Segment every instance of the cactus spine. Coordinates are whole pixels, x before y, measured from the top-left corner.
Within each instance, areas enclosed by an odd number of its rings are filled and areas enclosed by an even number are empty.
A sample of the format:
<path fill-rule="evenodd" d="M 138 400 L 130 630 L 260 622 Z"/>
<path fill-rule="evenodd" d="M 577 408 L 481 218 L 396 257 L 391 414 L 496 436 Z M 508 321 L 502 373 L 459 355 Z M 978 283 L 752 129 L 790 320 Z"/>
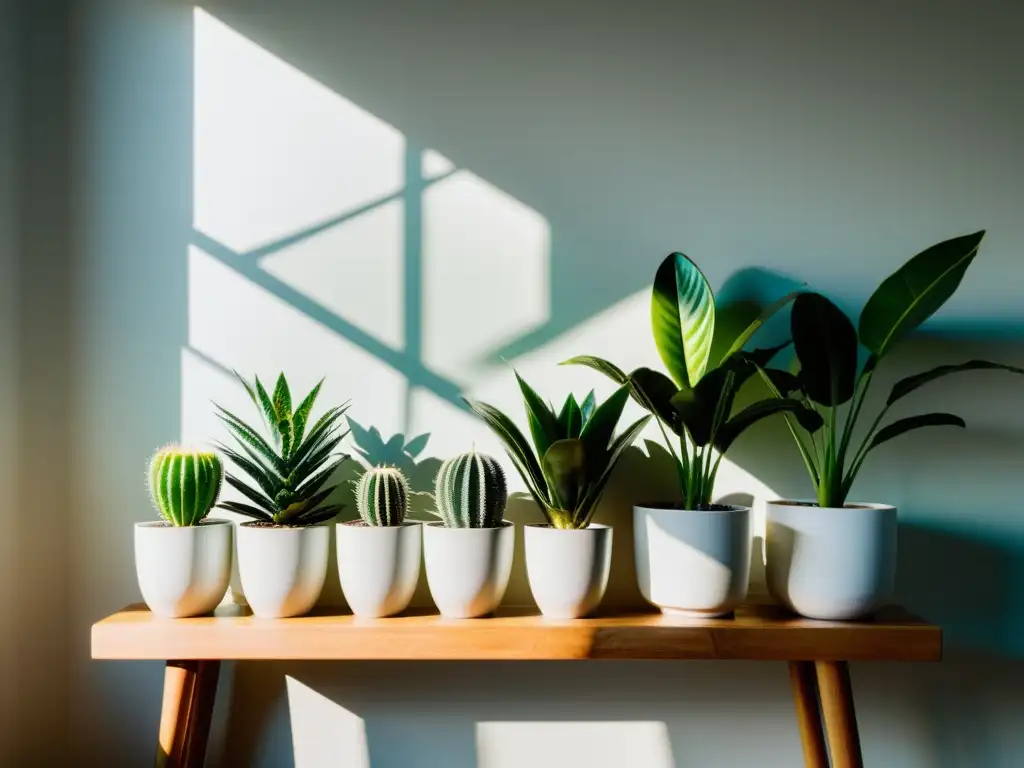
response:
<path fill-rule="evenodd" d="M 357 485 L 356 502 L 360 516 L 367 525 L 378 527 L 403 525 L 408 508 L 409 498 L 409 489 L 407 481 L 401 471 L 392 467 L 376 467 L 368 470 L 360 479 Z"/>
<path fill-rule="evenodd" d="M 154 503 L 164 520 L 174 526 L 197 526 L 208 514 L 216 502 L 220 492 L 223 478 L 223 469 L 219 457 L 213 452 L 186 449 L 176 446 L 169 446 L 156 452 L 150 461 L 149 480 L 151 493 Z"/>
<path fill-rule="evenodd" d="M 479 454 L 474 450 L 445 461 L 440 468 L 435 481 L 435 500 L 441 520 L 446 528 L 494 528 L 501 525 L 507 499 L 507 489 L 505 475 L 497 460 L 487 454 Z"/>

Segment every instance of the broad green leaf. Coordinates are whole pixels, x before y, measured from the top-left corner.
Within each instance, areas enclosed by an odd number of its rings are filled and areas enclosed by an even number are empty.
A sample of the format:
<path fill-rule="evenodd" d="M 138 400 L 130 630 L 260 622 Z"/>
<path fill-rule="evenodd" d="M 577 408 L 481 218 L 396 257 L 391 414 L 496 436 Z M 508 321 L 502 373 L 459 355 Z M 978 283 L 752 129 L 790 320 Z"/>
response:
<path fill-rule="evenodd" d="M 609 361 L 593 356 L 584 355 L 571 358 L 560 363 L 560 365 L 579 365 L 591 368 L 603 374 L 614 381 L 617 384 L 621 385 L 627 383 L 627 376 L 623 371 Z"/>
<path fill-rule="evenodd" d="M 693 387 L 704 374 L 709 362 L 715 325 L 715 310 L 713 293 L 706 279 L 695 263 L 681 253 L 672 253 L 664 260 L 656 273 L 652 295 L 651 315 L 654 340 L 660 355 L 670 374 L 680 387 Z"/>
<path fill-rule="evenodd" d="M 741 434 L 760 420 L 776 414 L 789 412 L 794 414 L 802 427 L 809 432 L 814 432 L 822 426 L 823 421 L 819 415 L 797 400 L 785 398 L 775 398 L 759 401 L 747 406 L 729 420 L 720 428 L 716 437 L 716 447 L 723 455 Z"/>
<path fill-rule="evenodd" d="M 620 418 L 626 402 L 629 397 L 629 389 L 627 385 L 621 387 L 595 409 L 594 413 L 581 432 L 580 439 L 584 444 L 588 456 L 593 457 L 603 456 L 610 445 L 615 428 Z"/>
<path fill-rule="evenodd" d="M 894 344 L 918 327 L 933 314 L 952 296 L 977 253 L 985 233 L 981 231 L 939 243 L 916 255 L 881 283 L 864 307 L 859 322 L 859 342 L 881 359 Z"/>
<path fill-rule="evenodd" d="M 276 512 L 276 510 L 272 501 L 256 491 L 252 489 L 242 481 L 227 473 L 224 479 L 230 485 L 241 493 L 258 506 L 270 513 Z"/>
<path fill-rule="evenodd" d="M 529 442 L 515 424 L 504 413 L 489 404 L 463 398 L 466 404 L 502 441 L 524 480 L 534 495 L 547 495 L 539 492 L 546 490 L 544 478 L 538 461 Z M 539 504 L 542 499 L 537 499 Z"/>
<path fill-rule="evenodd" d="M 542 463 L 543 471 L 556 506 L 560 509 L 567 511 L 574 511 L 585 494 L 588 482 L 588 456 L 583 442 L 577 439 L 556 440 L 543 456 Z"/>
<path fill-rule="evenodd" d="M 815 293 L 803 293 L 796 298 L 792 311 L 791 322 L 794 347 L 801 366 L 801 379 L 808 398 L 820 404 L 833 407 L 845 403 L 853 396 L 857 374 L 857 336 L 852 324 L 843 312 L 825 297 Z"/>
<path fill-rule="evenodd" d="M 630 392 L 634 399 L 639 405 L 658 418 L 672 430 L 678 432 L 680 428 L 680 424 L 678 415 L 672 406 L 671 401 L 679 390 L 675 383 L 662 373 L 648 368 L 640 368 L 633 371 L 629 377 Z"/>
<path fill-rule="evenodd" d="M 272 515 L 257 507 L 237 502 L 227 501 L 218 503 L 217 507 L 261 521 L 272 521 Z"/>
<path fill-rule="evenodd" d="M 891 405 L 901 398 L 920 387 L 934 380 L 953 373 L 977 370 L 998 370 L 1020 374 L 1024 374 L 1024 369 L 1012 366 L 981 360 L 972 360 L 961 364 L 940 366 L 925 372 L 904 378 L 895 384 L 889 396 L 887 404 Z"/>
<path fill-rule="evenodd" d="M 591 390 L 586 397 L 581 405 L 581 412 L 582 424 L 585 425 L 591 417 L 596 407 L 596 400 L 594 390 Z"/>
<path fill-rule="evenodd" d="M 796 291 L 788 294 L 775 301 L 763 310 L 754 302 L 745 301 L 726 306 L 723 311 L 716 310 L 715 323 L 715 341 L 711 358 L 714 365 L 720 365 L 740 351 L 762 326 L 789 303 L 794 301 L 802 292 Z M 719 329 L 723 322 L 722 313 L 727 313 L 728 332 L 720 334 Z M 716 357 L 715 350 L 722 344 L 724 348 Z M 782 349 L 785 344 L 775 349 Z M 731 336 L 731 342 L 726 343 Z"/>
<path fill-rule="evenodd" d="M 932 426 L 949 426 L 966 427 L 964 420 L 956 415 L 945 413 L 929 413 L 903 418 L 889 424 L 876 433 L 870 442 L 869 450 L 874 448 L 881 444 L 912 430 Z"/>
<path fill-rule="evenodd" d="M 530 429 L 537 455 L 542 457 L 550 445 L 561 437 L 557 418 L 550 408 L 521 376 L 516 371 L 515 375 L 523 397 Z"/>
<path fill-rule="evenodd" d="M 560 412 L 557 420 L 562 438 L 578 438 L 582 427 L 582 412 L 574 396 L 570 394 L 566 399 Z"/>
<path fill-rule="evenodd" d="M 301 445 L 308 419 L 325 379 L 321 379 L 302 401 L 293 416 L 293 441 L 295 446 Z"/>
<path fill-rule="evenodd" d="M 735 370 L 730 365 L 709 371 L 696 387 L 680 389 L 671 399 L 671 405 L 695 445 L 702 447 L 709 444 L 712 440 L 717 415 L 730 413 L 737 389 Z"/>
<path fill-rule="evenodd" d="M 625 450 L 631 446 L 650 420 L 651 416 L 644 416 L 629 426 L 612 442 L 607 454 L 605 464 L 596 480 L 592 479 L 585 497 L 578 508 L 583 517 L 579 522 L 581 527 L 585 527 L 589 523 L 604 490 L 616 466 Z"/>

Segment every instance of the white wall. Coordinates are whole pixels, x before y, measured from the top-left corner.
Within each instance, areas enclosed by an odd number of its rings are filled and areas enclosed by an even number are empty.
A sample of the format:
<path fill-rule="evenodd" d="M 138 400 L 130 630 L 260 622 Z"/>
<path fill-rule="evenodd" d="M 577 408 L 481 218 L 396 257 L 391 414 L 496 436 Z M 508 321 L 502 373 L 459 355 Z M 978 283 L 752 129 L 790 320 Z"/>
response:
<path fill-rule="evenodd" d="M 423 459 L 494 441 L 451 402 L 460 388 L 516 408 L 504 356 L 552 396 L 601 382 L 553 364 L 574 352 L 604 353 L 625 365 L 652 361 L 644 294 L 659 259 L 675 248 L 696 256 L 716 286 L 738 275 L 769 291 L 774 282 L 753 267 L 811 282 L 854 310 L 881 278 L 917 249 L 948 236 L 986 226 L 991 235 L 958 296 L 888 373 L 986 355 L 1021 365 L 1019 279 L 1024 227 L 1019 217 L 1024 116 L 1015 98 L 1024 84 L 1019 13 L 997 4 L 904 3 L 883 13 L 788 3 L 587 5 L 586 11 L 545 4 L 406 3 L 359 7 L 308 0 L 285 4 L 223 1 L 195 15 L 186 5 L 91 2 L 76 17 L 76 223 L 82 254 L 74 316 L 81 377 L 75 400 L 77 491 L 72 515 L 76 740 L 83 755 L 127 765 L 150 759 L 159 702 L 158 664 L 90 664 L 83 641 L 89 622 L 137 598 L 132 572 L 130 523 L 150 515 L 140 471 L 150 450 L 166 439 L 215 436 L 208 400 L 246 407 L 226 371 L 287 372 L 302 387 L 326 374 L 325 401 L 354 398 L 353 417 L 390 435 L 431 433 Z M 216 766 L 353 765 L 393 766 L 622 765 L 624 752 L 637 768 L 695 765 L 794 765 L 800 754 L 784 665 L 732 664 L 237 665 L 225 674 L 211 753 Z M 950 659 L 940 666 L 856 665 L 854 671 L 866 760 L 884 766 L 1012 765 L 1020 749 L 1021 672 L 1022 536 L 1014 479 L 1022 454 L 1024 390 L 1015 382 L 981 376 L 934 386 L 917 404 L 958 410 L 972 430 L 910 438 L 872 458 L 858 495 L 898 503 L 902 511 L 900 590 L 905 602 L 946 625 Z M 808 493 L 798 458 L 778 432 L 763 428 L 738 445 L 719 490 L 790 496 Z M 613 604 L 636 601 L 629 563 L 629 507 L 633 499 L 672 490 L 663 465 L 636 452 L 628 458 L 600 513 L 618 526 Z M 406 178 L 445 174 L 451 162 L 457 173 L 426 188 L 402 189 Z M 508 600 L 529 601 L 520 566 Z"/>

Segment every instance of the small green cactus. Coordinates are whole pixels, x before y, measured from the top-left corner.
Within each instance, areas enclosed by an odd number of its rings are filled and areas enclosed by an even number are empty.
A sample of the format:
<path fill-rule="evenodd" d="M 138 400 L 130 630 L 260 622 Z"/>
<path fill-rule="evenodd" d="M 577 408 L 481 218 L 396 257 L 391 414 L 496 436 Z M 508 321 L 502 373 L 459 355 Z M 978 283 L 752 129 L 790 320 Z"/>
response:
<path fill-rule="evenodd" d="M 150 490 L 154 503 L 163 519 L 170 524 L 178 527 L 198 525 L 208 514 L 216 502 L 221 489 L 223 470 L 219 457 L 213 452 L 188 449 L 177 446 L 169 446 L 157 451 L 151 459 L 149 473 Z"/>
<path fill-rule="evenodd" d="M 360 516 L 366 525 L 376 527 L 399 526 L 403 525 L 408 508 L 410 493 L 408 483 L 401 471 L 396 468 L 380 466 L 369 469 L 358 481 L 356 492 L 356 502 Z"/>
<path fill-rule="evenodd" d="M 507 487 L 504 473 L 497 460 L 488 455 L 477 453 L 475 449 L 445 461 L 441 466 L 435 480 L 435 501 L 439 516 L 446 528 L 495 528 L 501 525 L 507 500 Z"/>

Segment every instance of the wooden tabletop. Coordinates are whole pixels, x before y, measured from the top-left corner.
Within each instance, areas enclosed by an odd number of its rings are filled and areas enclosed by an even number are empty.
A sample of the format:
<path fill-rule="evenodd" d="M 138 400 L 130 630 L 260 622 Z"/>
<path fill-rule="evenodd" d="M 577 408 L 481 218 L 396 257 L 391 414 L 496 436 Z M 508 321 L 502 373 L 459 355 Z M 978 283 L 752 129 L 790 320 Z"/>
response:
<path fill-rule="evenodd" d="M 155 618 L 143 605 L 133 605 L 95 624 L 92 629 L 92 658 L 97 659 L 125 659 L 471 660 L 676 659 L 807 660 L 879 660 L 938 661 L 942 652 L 942 631 L 897 607 L 883 610 L 871 621 L 856 623 L 820 622 L 797 617 L 772 604 L 739 607 L 732 618 L 690 619 L 653 612 L 612 613 L 578 620 L 551 620 L 537 614 L 535 609 L 502 608 L 495 617 L 461 620 L 445 619 L 432 612 L 414 611 L 387 619 L 360 619 L 346 613 L 323 611 L 302 617 L 286 619 L 260 619 L 235 606 L 220 607 L 212 616 L 184 619 Z"/>

